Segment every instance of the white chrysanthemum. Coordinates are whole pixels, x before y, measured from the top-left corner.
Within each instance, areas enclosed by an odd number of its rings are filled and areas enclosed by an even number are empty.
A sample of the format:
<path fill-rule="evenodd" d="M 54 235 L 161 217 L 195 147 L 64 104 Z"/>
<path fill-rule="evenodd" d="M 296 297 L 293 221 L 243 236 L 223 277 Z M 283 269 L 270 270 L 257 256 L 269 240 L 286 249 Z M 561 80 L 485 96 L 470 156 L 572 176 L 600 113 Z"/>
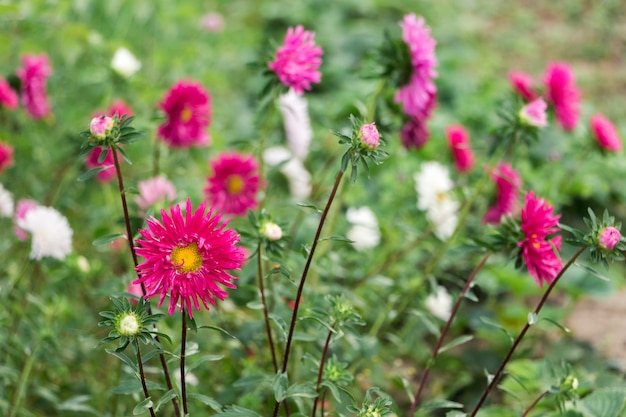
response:
<path fill-rule="evenodd" d="M 263 154 L 263 159 L 268 165 L 273 166 L 284 163 L 279 171 L 287 178 L 289 185 L 290 193 L 296 202 L 305 200 L 310 196 L 311 190 L 311 176 L 302 163 L 298 158 L 294 158 L 289 150 L 283 147 L 278 146 L 276 147 L 270 147 L 265 150 Z"/>
<path fill-rule="evenodd" d="M 445 240 L 451 237 L 458 223 L 458 218 L 457 214 L 459 209 L 459 203 L 451 198 L 448 194 L 443 194 L 437 204 L 428 209 L 426 215 L 428 220 L 434 227 L 434 234 L 441 240 Z"/>
<path fill-rule="evenodd" d="M 306 158 L 313 135 L 309 117 L 307 100 L 301 95 L 297 93 L 291 88 L 287 93 L 280 96 L 278 100 L 280 110 L 282 114 L 283 118 L 285 132 L 288 143 L 293 153 L 298 159 L 303 160 Z"/>
<path fill-rule="evenodd" d="M 117 49 L 112 59 L 111 64 L 111 68 L 121 75 L 127 78 L 131 76 L 137 72 L 141 67 L 141 63 L 127 48 L 122 47 Z"/>
<path fill-rule="evenodd" d="M 0 217 L 12 217 L 14 210 L 14 203 L 13 198 L 11 193 L 4 188 L 2 184 L 0 184 Z"/>
<path fill-rule="evenodd" d="M 347 233 L 347 238 L 353 241 L 352 246 L 358 250 L 364 250 L 376 247 L 380 242 L 381 233 L 379 229 L 377 220 L 375 215 L 369 207 L 363 206 L 365 207 L 353 208 L 349 208 L 346 213 L 346 220 L 353 225 Z"/>
<path fill-rule="evenodd" d="M 422 164 L 421 171 L 414 175 L 415 183 L 415 187 L 418 197 L 417 208 L 426 212 L 427 219 L 434 227 L 434 233 L 439 239 L 444 240 L 450 237 L 453 233 L 457 225 L 458 219 L 457 213 L 459 209 L 459 204 L 453 197 L 451 192 L 455 185 L 450 178 L 448 169 L 443 165 L 437 162 L 432 161 Z"/>
<path fill-rule="evenodd" d="M 24 218 L 18 221 L 18 226 L 28 232 L 32 235 L 32 244 L 30 257 L 37 260 L 46 257 L 51 257 L 62 260 L 72 251 L 72 231 L 66 218 L 57 211 L 50 207 L 38 206 L 28 211 Z"/>
<path fill-rule="evenodd" d="M 436 293 L 430 295 L 426 298 L 425 302 L 425 306 L 430 313 L 442 320 L 446 321 L 450 318 L 452 305 L 452 298 L 444 286 L 438 286 Z"/>

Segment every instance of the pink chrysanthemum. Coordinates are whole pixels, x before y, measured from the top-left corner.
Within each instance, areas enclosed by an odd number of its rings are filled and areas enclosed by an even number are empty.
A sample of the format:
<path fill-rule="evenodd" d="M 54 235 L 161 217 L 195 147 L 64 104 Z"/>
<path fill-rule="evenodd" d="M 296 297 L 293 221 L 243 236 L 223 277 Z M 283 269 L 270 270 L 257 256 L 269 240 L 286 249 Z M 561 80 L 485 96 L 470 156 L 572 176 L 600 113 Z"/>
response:
<path fill-rule="evenodd" d="M 158 203 L 175 200 L 176 195 L 176 191 L 173 184 L 163 176 L 158 176 L 138 183 L 138 188 L 140 195 L 134 199 L 141 210 L 146 210 L 150 207 Z"/>
<path fill-rule="evenodd" d="M 594 114 L 590 120 L 591 131 L 599 147 L 607 151 L 618 152 L 622 149 L 622 143 L 618 133 L 615 127 L 610 120 L 601 114 Z"/>
<path fill-rule="evenodd" d="M 211 118 L 211 100 L 210 96 L 200 83 L 192 81 L 178 81 L 168 92 L 159 106 L 167 114 L 167 119 L 164 124 L 160 125 L 157 133 L 171 148 L 184 148 L 192 146 L 207 146 L 210 142 L 210 137 L 206 131 L 210 124 Z"/>
<path fill-rule="evenodd" d="M 380 142 L 380 135 L 376 127 L 374 122 L 362 125 L 359 131 L 359 137 L 363 145 L 364 146 L 371 149 L 374 149 L 378 147 Z"/>
<path fill-rule="evenodd" d="M 553 213 L 554 208 L 543 199 L 537 198 L 532 190 L 526 196 L 525 206 L 521 211 L 521 229 L 525 237 L 518 245 L 522 250 L 521 255 L 528 268 L 529 273 L 534 277 L 537 284 L 540 288 L 544 282 L 550 284 L 562 268 L 562 262 L 556 252 L 560 250 L 561 240 L 560 235 L 547 240 L 548 236 L 561 230 L 557 225 L 560 216 Z"/>
<path fill-rule="evenodd" d="M 26 214 L 33 208 L 39 207 L 39 205 L 36 201 L 28 199 L 23 199 L 18 201 L 14 217 L 14 224 L 15 222 L 14 232 L 17 238 L 23 241 L 27 239 L 28 235 L 26 231 L 18 225 L 21 222 L 26 218 Z"/>
<path fill-rule="evenodd" d="M 516 170 L 506 163 L 499 163 L 491 173 L 491 179 L 496 183 L 496 200 L 493 206 L 487 212 L 483 218 L 484 223 L 500 224 L 502 216 L 510 215 L 518 209 L 518 194 L 522 184 L 521 178 Z"/>
<path fill-rule="evenodd" d="M 208 177 L 208 186 L 204 189 L 207 199 L 215 209 L 223 213 L 236 216 L 244 216 L 248 210 L 253 210 L 259 205 L 256 197 L 260 184 L 260 180 L 258 172 L 259 165 L 252 156 L 235 153 L 225 153 L 210 161 L 210 165 L 213 171 L 213 176 Z"/>
<path fill-rule="evenodd" d="M 580 92 L 575 82 L 575 77 L 572 70 L 566 63 L 557 62 L 549 65 L 545 73 L 546 96 L 549 102 L 554 106 L 556 118 L 559 124 L 567 131 L 573 130 L 576 126 L 580 113 Z"/>
<path fill-rule="evenodd" d="M 236 288 L 232 281 L 238 279 L 225 271 L 240 269 L 243 263 L 245 255 L 243 249 L 235 245 L 239 242 L 239 236 L 234 230 L 226 228 L 228 221 L 222 222 L 219 214 L 213 215 L 213 208 L 206 213 L 206 203 L 202 203 L 194 212 L 190 200 L 187 199 L 184 216 L 179 205 L 173 206 L 168 212 L 161 210 L 162 222 L 153 217 L 147 220 L 148 228 L 139 231 L 142 236 L 137 242 L 136 253 L 146 260 L 137 266 L 139 277 L 133 284 L 144 284 L 147 297 L 159 295 L 159 308 L 163 303 L 167 295 L 170 297 L 168 313 L 173 314 L 180 300 L 180 311 L 186 310 L 192 319 L 193 307 L 200 312 L 200 301 L 207 310 L 216 303 L 216 299 L 224 300 L 229 294 L 219 285 L 229 288 Z"/>
<path fill-rule="evenodd" d="M 448 144 L 452 152 L 455 166 L 458 172 L 463 173 L 470 171 L 473 167 L 475 158 L 472 150 L 470 144 L 469 134 L 463 126 L 459 125 L 450 125 L 444 130 L 448 141 Z"/>
<path fill-rule="evenodd" d="M 38 56 L 34 55 L 26 55 L 22 57 L 22 67 L 16 70 L 16 75 L 21 79 L 21 96 L 22 102 L 29 114 L 36 119 L 40 119 L 45 117 L 50 114 L 50 108 L 46 91 L 46 86 L 47 78 L 53 73 L 46 53 Z"/>
<path fill-rule="evenodd" d="M 16 92 L 15 92 L 4 78 L 0 77 L 0 107 L 5 107 L 13 110 L 17 108 L 19 100 Z"/>
<path fill-rule="evenodd" d="M 538 94 L 534 91 L 533 86 L 534 83 L 531 77 L 527 74 L 521 71 L 511 71 L 508 75 L 509 81 L 514 91 L 521 97 L 526 101 L 531 101 L 537 98 Z"/>
<path fill-rule="evenodd" d="M 281 83 L 300 94 L 307 90 L 311 90 L 311 83 L 319 83 L 321 80 L 321 74 L 319 68 L 322 62 L 321 56 L 323 55 L 322 49 L 314 43 L 314 32 L 307 31 L 299 24 L 296 28 L 289 27 L 283 44 L 277 51 L 274 60 L 268 64 L 269 68 L 276 73 Z"/>
<path fill-rule="evenodd" d="M 6 169 L 10 167 L 14 164 L 13 155 L 14 151 L 13 147 L 6 143 L 0 141 L 0 174 Z"/>
<path fill-rule="evenodd" d="M 612 226 L 609 226 L 602 229 L 599 234 L 598 239 L 598 244 L 600 248 L 609 252 L 613 250 L 617 244 L 619 244 L 621 237 L 620 231 L 616 228 Z"/>
<path fill-rule="evenodd" d="M 433 80 L 437 75 L 435 69 L 437 62 L 435 55 L 435 41 L 431 36 L 430 28 L 426 26 L 423 18 L 418 18 L 413 14 L 407 14 L 400 24 L 402 28 L 404 42 L 408 45 L 411 57 L 412 71 L 409 82 L 400 88 L 395 97 L 395 101 L 403 106 L 403 111 L 409 116 L 423 119 L 429 117 L 431 111 L 435 104 L 436 88 Z"/>
<path fill-rule="evenodd" d="M 84 161 L 88 169 L 92 169 L 104 166 L 109 166 L 109 167 L 97 173 L 96 176 L 97 180 L 101 183 L 106 183 L 112 180 L 116 175 L 114 164 L 114 159 L 113 154 L 110 148 L 107 148 L 107 154 L 102 162 L 97 162 L 102 152 L 102 148 L 98 146 L 94 148 Z"/>
<path fill-rule="evenodd" d="M 429 130 L 425 120 L 418 118 L 412 118 L 401 128 L 400 136 L 403 146 L 407 149 L 420 149 L 428 142 L 429 136 Z"/>
<path fill-rule="evenodd" d="M 543 99 L 544 98 L 538 98 L 522 107 L 519 113 L 519 116 L 522 122 L 528 125 L 540 128 L 546 127 L 548 124 L 546 111 L 547 105 Z"/>

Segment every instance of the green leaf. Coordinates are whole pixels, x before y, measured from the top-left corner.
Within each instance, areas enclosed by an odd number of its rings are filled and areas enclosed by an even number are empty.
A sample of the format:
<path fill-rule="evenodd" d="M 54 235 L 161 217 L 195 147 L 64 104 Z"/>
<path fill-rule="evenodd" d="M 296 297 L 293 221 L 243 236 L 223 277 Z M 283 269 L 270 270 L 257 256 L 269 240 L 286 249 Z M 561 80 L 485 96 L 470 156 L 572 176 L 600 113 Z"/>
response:
<path fill-rule="evenodd" d="M 262 416 L 253 411 L 239 406 L 232 406 L 227 408 L 222 412 L 216 415 L 218 416 L 225 417 L 260 417 Z"/>
<path fill-rule="evenodd" d="M 101 246 L 107 244 L 125 236 L 124 234 L 119 233 L 115 233 L 113 234 L 109 234 L 98 238 L 93 241 L 92 244 L 94 246 Z"/>
<path fill-rule="evenodd" d="M 78 177 L 77 181 L 81 182 L 90 179 L 102 171 L 103 171 L 112 167 L 113 166 L 102 166 L 100 167 L 94 168 L 87 171 Z"/>
<path fill-rule="evenodd" d="M 154 412 L 158 412 L 161 406 L 170 401 L 177 396 L 176 392 L 174 389 L 170 389 L 172 390 L 167 391 L 157 402 L 154 406 Z"/>
<path fill-rule="evenodd" d="M 120 147 L 116 147 L 115 150 L 119 152 L 119 153 L 128 164 L 132 165 L 132 163 L 130 159 L 124 150 Z"/>
<path fill-rule="evenodd" d="M 439 350 L 439 354 L 440 353 L 444 352 L 450 349 L 465 343 L 473 339 L 473 335 L 464 335 L 456 338 L 451 341 L 444 346 Z"/>
<path fill-rule="evenodd" d="M 220 403 L 212 398 L 202 394 L 192 393 L 188 393 L 187 396 L 190 399 L 194 399 L 199 401 L 213 409 L 213 410 L 218 412 L 222 410 L 222 407 Z"/>
<path fill-rule="evenodd" d="M 463 404 L 457 402 L 445 400 L 433 400 L 426 402 L 418 408 L 421 410 L 430 410 L 448 408 L 463 408 Z"/>
<path fill-rule="evenodd" d="M 202 357 L 197 361 L 187 366 L 186 371 L 188 372 L 196 368 L 205 362 L 218 361 L 224 358 L 224 355 L 206 355 Z"/>
<path fill-rule="evenodd" d="M 308 208 L 312 209 L 319 213 L 322 213 L 322 209 L 321 211 L 319 208 L 312 204 L 301 203 L 297 203 L 297 205 L 301 207 Z"/>
<path fill-rule="evenodd" d="M 610 278 L 607 277 L 599 273 L 593 268 L 589 266 L 575 262 L 574 265 L 580 267 L 584 269 L 595 277 L 604 281 L 611 282 Z"/>
<path fill-rule="evenodd" d="M 306 398 L 314 398 L 318 395 L 316 391 L 315 387 L 312 382 L 301 384 L 295 384 L 289 387 L 285 395 L 285 398 L 299 397 Z"/>
<path fill-rule="evenodd" d="M 624 403 L 626 399 L 626 390 L 623 388 L 603 388 L 595 391 L 580 401 L 579 407 L 585 417 L 618 417 L 623 416 L 622 412 L 624 408 Z"/>
<path fill-rule="evenodd" d="M 133 410 L 133 415 L 138 415 L 143 413 L 147 411 L 153 406 L 153 402 L 151 401 L 151 397 L 148 397 L 136 405 L 134 409 Z"/>
<path fill-rule="evenodd" d="M 105 349 L 106 352 L 118 358 L 124 362 L 124 363 L 130 367 L 136 372 L 138 372 L 138 369 L 137 364 L 126 355 L 124 353 L 113 350 L 107 349 Z"/>
<path fill-rule="evenodd" d="M 288 378 L 286 373 L 281 373 L 276 375 L 273 382 L 272 386 L 273 386 L 274 395 L 276 402 L 282 402 L 286 398 L 286 394 L 288 389 Z"/>
<path fill-rule="evenodd" d="M 216 326 L 208 325 L 201 325 L 203 326 L 199 326 L 198 329 L 208 329 L 215 330 L 222 333 L 231 338 L 237 340 L 237 337 L 233 335 L 224 329 L 220 327 Z"/>
<path fill-rule="evenodd" d="M 342 242 L 353 243 L 353 241 L 343 236 L 328 236 L 330 237 L 321 238 L 318 240 L 319 242 L 324 241 L 337 241 Z"/>
<path fill-rule="evenodd" d="M 540 320 L 547 321 L 553 324 L 563 331 L 563 332 L 568 334 L 571 333 L 571 330 L 563 325 L 552 319 L 547 317 L 544 317 Z"/>

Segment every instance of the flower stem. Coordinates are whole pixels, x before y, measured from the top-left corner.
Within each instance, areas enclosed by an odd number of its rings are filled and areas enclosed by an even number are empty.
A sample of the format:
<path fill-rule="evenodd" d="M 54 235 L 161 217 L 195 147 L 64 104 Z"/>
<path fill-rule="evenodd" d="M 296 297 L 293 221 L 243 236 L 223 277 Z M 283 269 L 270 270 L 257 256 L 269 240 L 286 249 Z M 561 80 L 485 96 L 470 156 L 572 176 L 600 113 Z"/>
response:
<path fill-rule="evenodd" d="M 486 389 L 484 391 L 473 411 L 470 415 L 470 417 L 474 417 L 498 381 L 507 363 L 508 363 L 517 347 L 526 333 L 531 325 L 528 321 L 514 342 L 500 366 L 492 378 Z M 567 270 L 584 251 L 587 247 L 581 247 L 564 266 L 552 282 L 541 299 L 534 311 L 534 315 L 538 315 L 553 289 L 566 270 Z"/>
<path fill-rule="evenodd" d="M 181 342 L 180 365 L 181 394 L 183 407 L 183 412 L 186 417 L 188 415 L 188 411 L 186 389 L 185 365 L 186 349 L 186 338 L 187 332 L 186 315 L 187 313 L 183 307 L 182 314 L 182 323 Z"/>
<path fill-rule="evenodd" d="M 155 136 L 154 144 L 153 157 L 153 176 L 155 177 L 159 175 L 160 171 L 160 164 L 159 166 L 160 161 L 161 147 L 161 142 L 159 138 Z"/>
<path fill-rule="evenodd" d="M 475 277 L 485 264 L 491 254 L 487 253 L 476 266 L 469 276 L 456 301 L 449 317 L 443 329 L 433 350 L 431 358 L 423 372 L 408 415 L 409 417 L 413 417 L 419 403 L 422 392 L 425 387 L 425 384 L 428 378 L 431 366 L 435 362 L 441 348 L 446 335 L 457 313 L 461 303 L 467 293 L 468 292 Z"/>
<path fill-rule="evenodd" d="M 313 256 L 320 238 L 321 232 L 333 201 L 342 179 L 343 175 L 343 171 L 339 170 L 336 176 L 335 181 L 328 200 L 320 219 L 320 221 L 310 250 L 303 271 L 298 288 L 293 310 L 292 317 L 288 334 L 281 372 L 285 373 L 287 369 L 290 351 L 297 319 L 297 315 L 305 282 L 310 268 Z M 280 402 L 276 402 L 273 413 L 273 417 L 277 417 L 280 406 Z"/>
<path fill-rule="evenodd" d="M 114 147 L 112 147 L 112 151 L 118 182 L 125 222 L 127 236 L 129 247 L 135 268 L 138 266 L 138 261 L 135 248 L 126 198 L 126 191 L 124 186 L 122 173 L 118 155 Z M 171 380 L 165 357 L 163 353 L 159 354 L 161 366 L 162 367 L 168 390 L 172 390 L 173 386 Z M 176 417 L 181 417 L 177 399 L 172 397 L 172 402 L 175 411 Z M 140 284 L 143 296 L 145 297 L 147 293 L 144 284 Z M 148 314 L 152 315 L 152 310 L 150 306 L 148 308 Z M 159 337 L 155 336 L 155 341 L 160 342 Z M 156 325 L 153 325 L 154 329 L 156 330 Z"/>
<path fill-rule="evenodd" d="M 147 400 L 150 396 L 146 383 L 145 375 L 143 367 L 142 359 L 138 342 L 135 339 L 134 343 L 134 347 L 136 351 L 136 355 L 137 359 L 140 378 L 144 394 L 144 396 Z M 155 413 L 153 407 L 151 406 L 149 407 L 150 415 L 153 417 L 155 417 Z"/>
<path fill-rule="evenodd" d="M 329 348 L 331 337 L 334 332 L 333 330 L 329 330 L 323 349 L 319 367 L 316 388 L 317 396 L 315 399 L 311 415 L 311 417 L 315 417 L 319 399 L 320 399 L 320 387 L 323 375 L 323 371 L 327 356 Z"/>
<path fill-rule="evenodd" d="M 28 357 L 22 369 L 17 387 L 15 392 L 13 401 L 10 406 L 10 410 L 9 417 L 13 417 L 17 415 L 24 397 L 26 393 L 27 384 L 30 376 L 31 371 L 40 350 L 41 342 L 39 342 L 34 348 Z"/>
<path fill-rule="evenodd" d="M 538 404 L 540 400 L 544 398 L 548 393 L 548 391 L 544 391 L 541 395 L 536 398 L 530 406 L 526 409 L 521 417 L 526 417 L 531 410 Z"/>
<path fill-rule="evenodd" d="M 259 289 L 263 307 L 264 318 L 266 330 L 268 338 L 268 342 L 273 362 L 274 372 L 278 372 L 278 366 L 272 334 L 271 325 L 270 325 L 268 308 L 265 296 L 265 292 L 264 288 L 262 266 L 262 246 L 260 242 L 257 251 L 257 271 L 259 283 Z"/>

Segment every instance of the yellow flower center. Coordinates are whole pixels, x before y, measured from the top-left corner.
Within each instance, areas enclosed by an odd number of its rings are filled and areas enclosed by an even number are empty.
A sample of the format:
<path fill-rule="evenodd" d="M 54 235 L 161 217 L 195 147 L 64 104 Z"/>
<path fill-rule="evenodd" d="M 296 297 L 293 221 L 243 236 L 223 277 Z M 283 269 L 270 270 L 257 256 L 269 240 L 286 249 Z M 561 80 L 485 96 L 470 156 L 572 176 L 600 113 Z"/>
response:
<path fill-rule="evenodd" d="M 244 181 L 242 177 L 238 175 L 230 175 L 226 180 L 226 188 L 229 194 L 236 195 L 241 193 L 244 187 Z"/>
<path fill-rule="evenodd" d="M 174 248 L 171 254 L 171 261 L 177 270 L 178 272 L 187 273 L 192 273 L 198 271 L 202 265 L 203 259 L 198 250 L 198 247 L 196 243 L 192 243 L 187 246 L 179 246 Z"/>
<path fill-rule="evenodd" d="M 192 112 L 190 108 L 189 107 L 185 106 L 180 115 L 181 119 L 183 123 L 187 123 L 191 118 L 192 116 Z"/>

